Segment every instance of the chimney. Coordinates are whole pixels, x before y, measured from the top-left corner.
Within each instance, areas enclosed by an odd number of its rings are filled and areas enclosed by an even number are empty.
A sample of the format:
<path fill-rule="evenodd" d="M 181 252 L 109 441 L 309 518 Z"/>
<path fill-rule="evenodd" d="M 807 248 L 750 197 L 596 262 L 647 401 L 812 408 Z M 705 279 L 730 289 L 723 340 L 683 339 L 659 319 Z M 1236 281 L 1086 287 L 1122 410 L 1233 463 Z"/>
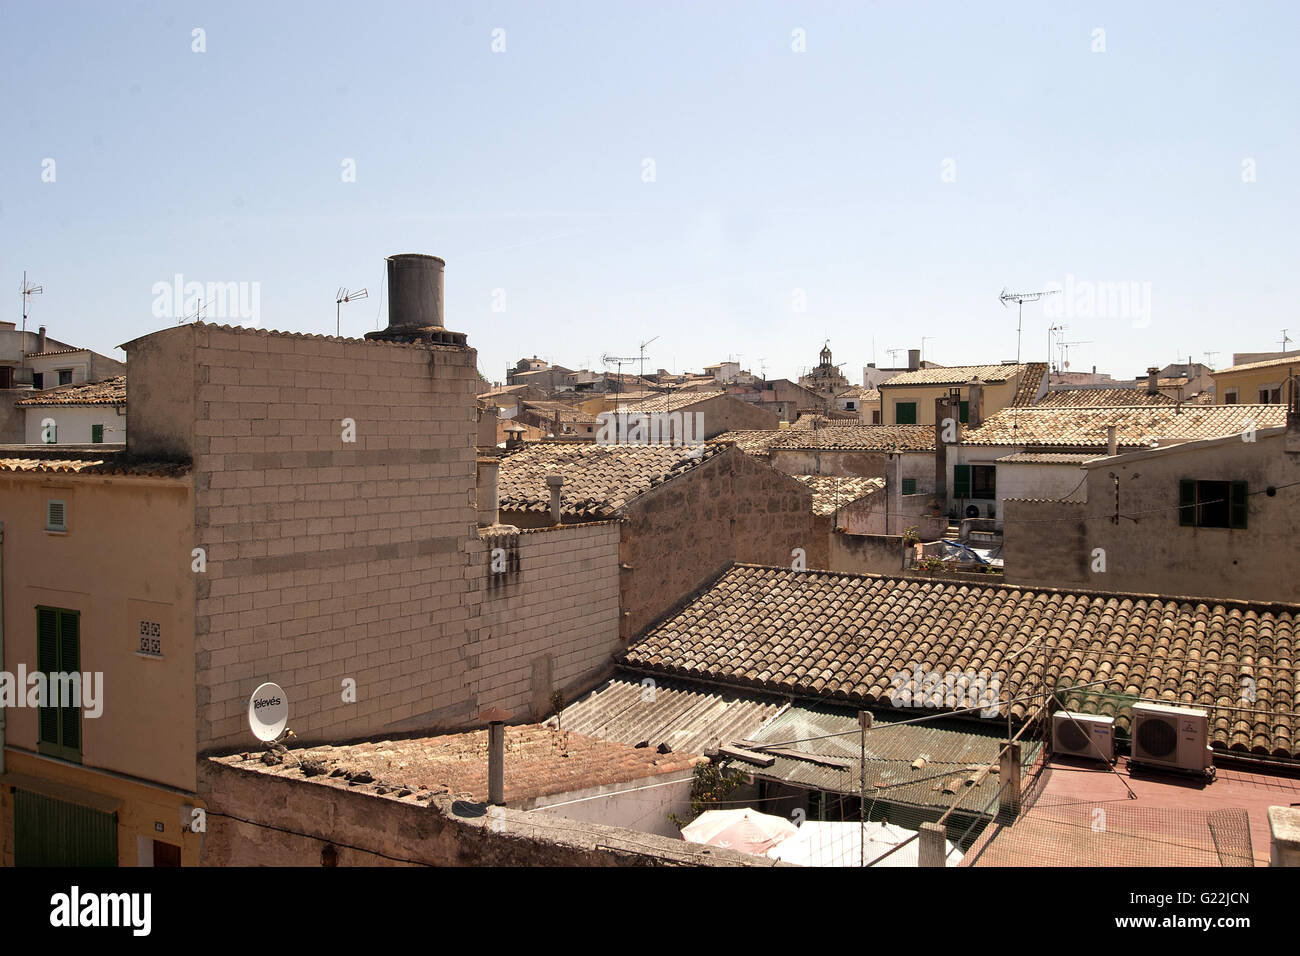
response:
<path fill-rule="evenodd" d="M 920 349 L 908 349 L 908 371 L 914 371 L 920 368 Z"/>
<path fill-rule="evenodd" d="M 505 445 L 507 450 L 516 450 L 523 447 L 524 443 L 522 436 L 526 429 L 517 423 L 505 426 L 504 430 L 507 434 Z"/>
<path fill-rule="evenodd" d="M 420 254 L 399 254 L 387 258 L 387 280 L 389 300 L 389 323 L 386 329 L 365 334 L 366 339 L 392 342 L 415 343 L 419 342 L 465 347 L 467 342 L 464 333 L 450 332 L 443 326 L 443 274 L 445 263 L 440 257 Z"/>
<path fill-rule="evenodd" d="M 477 523 L 479 527 L 488 527 L 498 523 L 498 512 L 499 500 L 498 493 L 499 459 L 480 456 L 477 460 L 477 476 L 476 480 L 477 500 Z"/>
<path fill-rule="evenodd" d="M 563 476 L 558 474 L 548 474 L 545 479 L 550 490 L 552 520 L 554 524 L 558 525 L 562 523 L 562 499 L 561 490 L 565 480 Z"/>
<path fill-rule="evenodd" d="M 1114 456 L 1118 454 L 1117 435 L 1117 428 L 1113 425 L 1107 426 L 1107 455 Z"/>
<path fill-rule="evenodd" d="M 1158 378 L 1159 370 L 1156 366 L 1147 368 L 1148 380 L 1147 392 L 1151 395 L 1158 394 L 1159 390 L 1158 385 Z"/>
<path fill-rule="evenodd" d="M 35 352 L 40 353 L 46 352 L 47 342 L 46 327 L 42 325 L 38 328 L 37 337 L 37 342 Z"/>
<path fill-rule="evenodd" d="M 967 428 L 972 429 L 980 427 L 982 423 L 983 403 L 983 383 L 977 378 L 973 378 L 968 384 L 968 402 L 969 410 Z"/>
<path fill-rule="evenodd" d="M 493 707 L 480 713 L 479 719 L 488 723 L 488 805 L 504 806 L 504 756 L 505 722 L 512 716 L 511 712 L 498 707 Z"/>

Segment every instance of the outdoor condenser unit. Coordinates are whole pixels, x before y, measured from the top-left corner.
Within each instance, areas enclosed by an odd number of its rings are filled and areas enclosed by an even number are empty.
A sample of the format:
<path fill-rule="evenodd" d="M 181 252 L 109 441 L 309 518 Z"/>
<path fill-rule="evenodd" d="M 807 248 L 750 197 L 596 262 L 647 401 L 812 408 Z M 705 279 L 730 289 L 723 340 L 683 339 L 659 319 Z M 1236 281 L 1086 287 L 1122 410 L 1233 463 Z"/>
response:
<path fill-rule="evenodd" d="M 1139 764 L 1201 774 L 1213 765 L 1212 752 L 1208 744 L 1208 713 L 1204 710 L 1141 702 L 1132 706 L 1132 732 L 1131 761 Z"/>
<path fill-rule="evenodd" d="M 1054 753 L 1109 762 L 1114 761 L 1114 718 L 1096 715 L 1062 711 L 1053 715 L 1052 749 Z"/>

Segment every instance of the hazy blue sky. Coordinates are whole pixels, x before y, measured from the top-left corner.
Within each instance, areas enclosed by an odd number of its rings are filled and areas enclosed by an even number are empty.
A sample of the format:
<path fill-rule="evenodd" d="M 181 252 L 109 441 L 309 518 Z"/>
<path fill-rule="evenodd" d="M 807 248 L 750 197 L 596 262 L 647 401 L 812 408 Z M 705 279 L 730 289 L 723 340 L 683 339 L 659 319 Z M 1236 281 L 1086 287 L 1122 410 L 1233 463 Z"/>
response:
<path fill-rule="evenodd" d="M 872 359 L 890 365 L 889 348 L 919 347 L 942 364 L 994 362 L 1016 356 L 1016 313 L 998 305 L 997 292 L 1071 281 L 1078 296 L 1101 283 L 1134 283 L 1139 294 L 1125 315 L 1099 315 L 1080 297 L 1065 306 L 1073 366 L 1128 376 L 1181 357 L 1275 349 L 1285 326 L 1300 340 L 1295 284 L 1300 186 L 1300 72 L 1296 42 L 1300 5 L 1289 3 L 532 3 L 4 3 L 0 44 L 4 147 L 0 152 L 0 320 L 18 320 L 22 269 L 45 286 L 28 323 L 101 351 L 177 320 L 154 315 L 156 282 L 259 282 L 260 326 L 333 333 L 335 288 L 368 286 L 372 298 L 344 307 L 345 335 L 377 327 L 386 254 L 424 251 L 446 259 L 447 323 L 479 350 L 479 367 L 494 381 L 522 354 L 597 368 L 602 352 L 630 355 L 649 337 L 648 368 L 692 369 L 733 356 L 770 376 L 798 374 L 827 338 L 852 381 Z M 1040 306 L 1026 305 L 1023 356 L 1042 359 L 1049 322 Z M 193 52 L 195 27 L 203 29 L 206 52 Z M 504 52 L 492 52 L 495 29 L 504 30 Z"/>

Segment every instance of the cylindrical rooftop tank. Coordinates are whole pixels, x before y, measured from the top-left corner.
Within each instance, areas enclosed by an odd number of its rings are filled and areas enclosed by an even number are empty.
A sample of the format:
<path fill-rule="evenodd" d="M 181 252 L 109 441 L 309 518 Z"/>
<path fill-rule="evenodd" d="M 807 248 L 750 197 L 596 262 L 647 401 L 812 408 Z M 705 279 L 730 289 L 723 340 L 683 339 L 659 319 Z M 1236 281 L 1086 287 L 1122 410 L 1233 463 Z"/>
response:
<path fill-rule="evenodd" d="M 444 327 L 443 302 L 445 261 L 439 257 L 422 254 L 399 254 L 387 258 L 389 306 L 389 329 Z"/>

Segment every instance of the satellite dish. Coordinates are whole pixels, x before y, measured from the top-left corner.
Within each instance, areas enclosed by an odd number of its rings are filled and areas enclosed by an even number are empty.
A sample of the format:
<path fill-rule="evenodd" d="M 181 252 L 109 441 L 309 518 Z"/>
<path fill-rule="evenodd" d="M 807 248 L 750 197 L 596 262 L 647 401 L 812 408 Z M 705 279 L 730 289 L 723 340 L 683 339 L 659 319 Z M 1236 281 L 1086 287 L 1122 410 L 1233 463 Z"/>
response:
<path fill-rule="evenodd" d="M 249 701 L 248 712 L 249 725 L 254 735 L 260 740 L 266 742 L 276 740 L 284 730 L 287 723 L 288 708 L 286 695 L 277 684 L 268 682 L 263 684 L 256 689 Z"/>

